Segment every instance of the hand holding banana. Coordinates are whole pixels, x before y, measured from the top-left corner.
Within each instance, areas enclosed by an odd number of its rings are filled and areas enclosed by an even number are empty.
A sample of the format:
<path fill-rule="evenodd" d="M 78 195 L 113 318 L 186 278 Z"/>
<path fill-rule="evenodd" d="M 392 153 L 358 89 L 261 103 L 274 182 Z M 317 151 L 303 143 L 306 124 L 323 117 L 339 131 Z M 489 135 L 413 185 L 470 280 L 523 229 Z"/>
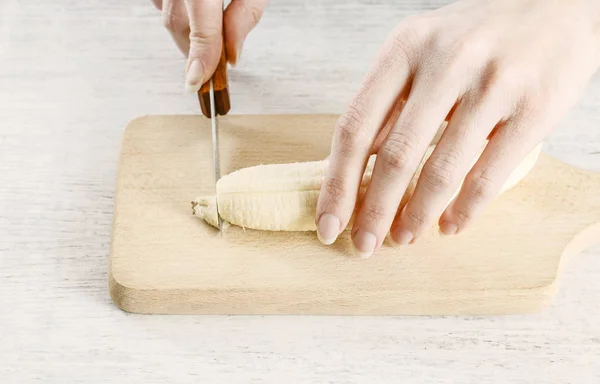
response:
<path fill-rule="evenodd" d="M 352 243 L 360 256 L 367 257 L 379 249 L 387 235 L 395 244 L 412 244 L 437 221 L 443 234 L 456 234 L 464 230 L 501 191 L 512 172 L 555 126 L 576 102 L 600 64 L 600 3 L 596 0 L 459 0 L 447 6 L 404 20 L 390 33 L 358 91 L 336 125 L 326 175 L 316 202 L 316 228 L 322 243 L 330 244 L 351 224 Z M 220 1 L 185 0 L 191 39 L 187 76 L 189 88 L 199 87 L 213 72 L 219 57 L 220 42 L 211 38 L 220 34 L 216 27 L 222 5 Z M 232 30 L 231 56 L 235 62 L 239 43 L 258 21 L 267 1 L 234 0 L 225 13 L 225 28 Z M 357 197 L 367 162 L 373 153 L 377 155 L 367 190 L 359 205 Z M 422 159 L 443 121 L 449 122 L 434 150 L 422 165 Z M 413 194 L 401 206 L 401 201 L 416 170 L 423 165 Z M 187 31 L 181 26 L 175 40 L 184 52 L 188 52 Z M 177 3 L 181 14 L 184 9 L 177 0 L 162 0 L 173 9 Z M 246 21 L 227 23 L 228 18 Z"/>

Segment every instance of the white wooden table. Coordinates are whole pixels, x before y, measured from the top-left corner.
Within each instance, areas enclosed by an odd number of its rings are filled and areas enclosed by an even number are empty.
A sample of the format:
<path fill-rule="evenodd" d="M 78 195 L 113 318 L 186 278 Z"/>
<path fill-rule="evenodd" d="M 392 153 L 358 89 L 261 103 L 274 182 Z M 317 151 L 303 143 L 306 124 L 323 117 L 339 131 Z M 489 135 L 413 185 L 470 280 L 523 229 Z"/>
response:
<path fill-rule="evenodd" d="M 42 1 L 0 0 L 0 383 L 30 383 L 42 378 L 44 383 L 189 383 L 376 383 L 392 377 L 410 383 L 600 383 L 600 247 L 589 250 L 566 268 L 557 300 L 551 308 L 539 315 L 493 318 L 253 317 L 199 316 L 147 316 L 127 314 L 114 307 L 107 290 L 107 268 L 114 185 L 121 134 L 128 121 L 143 114 L 200 114 L 196 98 L 184 92 L 183 73 L 185 62 L 161 24 L 160 16 L 149 0 Z M 233 113 L 340 113 L 365 72 L 375 52 L 393 25 L 406 15 L 447 4 L 444 0 L 366 1 L 272 0 L 262 22 L 247 40 L 239 67 L 230 71 Z M 546 151 L 572 164 L 600 171 L 600 79 L 597 75 L 582 100 L 547 141 Z"/>

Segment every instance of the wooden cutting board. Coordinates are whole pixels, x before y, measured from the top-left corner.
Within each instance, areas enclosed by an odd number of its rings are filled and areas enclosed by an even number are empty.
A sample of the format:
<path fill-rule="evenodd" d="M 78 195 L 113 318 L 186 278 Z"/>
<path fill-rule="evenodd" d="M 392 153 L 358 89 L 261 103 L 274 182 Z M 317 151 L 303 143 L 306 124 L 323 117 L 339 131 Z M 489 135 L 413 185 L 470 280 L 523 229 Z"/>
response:
<path fill-rule="evenodd" d="M 534 169 L 525 180 L 493 202 L 471 228 L 459 236 L 441 237 L 435 229 L 414 245 L 403 247 L 385 246 L 369 260 L 352 257 L 348 230 L 331 246 L 320 245 L 315 233 L 263 232 L 232 227 L 221 238 L 216 230 L 192 215 L 191 202 L 196 196 L 214 194 L 210 123 L 202 116 L 150 116 L 133 120 L 125 131 L 118 173 L 109 272 L 111 297 L 120 308 L 128 312 L 174 314 L 324 314 L 389 315 L 470 315 L 531 313 L 542 310 L 554 297 L 561 269 L 571 256 L 600 240 L 600 175 L 574 168 L 543 153 Z M 230 115 L 220 119 L 221 160 L 222 176 L 237 169 L 262 163 L 282 163 L 323 159 L 328 153 L 336 115 Z"/>

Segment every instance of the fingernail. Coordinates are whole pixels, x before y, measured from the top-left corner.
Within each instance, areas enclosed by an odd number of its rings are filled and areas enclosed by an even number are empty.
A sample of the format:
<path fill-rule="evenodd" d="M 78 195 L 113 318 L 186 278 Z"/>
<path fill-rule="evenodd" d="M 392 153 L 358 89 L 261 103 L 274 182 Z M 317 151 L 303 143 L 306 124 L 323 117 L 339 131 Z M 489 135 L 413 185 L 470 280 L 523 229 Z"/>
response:
<path fill-rule="evenodd" d="M 373 253 L 377 244 L 377 239 L 375 235 L 371 233 L 359 230 L 354 237 L 353 242 L 355 252 L 359 257 L 364 258 L 369 258 Z"/>
<path fill-rule="evenodd" d="M 440 223 L 440 232 L 445 235 L 452 235 L 456 234 L 458 230 L 458 226 L 450 221 L 444 220 Z"/>
<path fill-rule="evenodd" d="M 190 65 L 186 74 L 186 90 L 191 93 L 196 92 L 200 89 L 203 83 L 204 71 L 204 67 L 201 61 L 196 59 L 192 61 Z"/>
<path fill-rule="evenodd" d="M 413 241 L 414 237 L 412 233 L 410 231 L 403 229 L 399 228 L 401 229 L 396 229 L 392 232 L 391 237 L 390 237 L 393 242 L 399 245 L 407 245 L 411 243 Z"/>
<path fill-rule="evenodd" d="M 334 243 L 339 234 L 341 224 L 339 219 L 333 215 L 328 213 L 324 213 L 320 218 L 317 227 L 317 235 L 319 239 L 324 245 L 329 245 Z"/>

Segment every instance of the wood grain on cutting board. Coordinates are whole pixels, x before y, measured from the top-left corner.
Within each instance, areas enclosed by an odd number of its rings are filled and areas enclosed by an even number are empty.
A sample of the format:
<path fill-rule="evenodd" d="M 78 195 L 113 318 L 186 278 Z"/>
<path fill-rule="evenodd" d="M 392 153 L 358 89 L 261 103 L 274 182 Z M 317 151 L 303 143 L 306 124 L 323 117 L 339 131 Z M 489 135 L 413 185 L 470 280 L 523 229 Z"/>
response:
<path fill-rule="evenodd" d="M 553 299 L 562 263 L 594 242 L 600 242 L 600 175 L 573 168 L 543 153 L 533 171 L 516 187 L 500 196 L 470 228 L 459 236 L 442 237 L 434 230 L 414 245 L 403 247 L 385 246 L 369 260 L 353 258 L 348 231 L 332 246 L 321 245 L 314 232 L 300 233 L 266 232 L 229 228 L 221 239 L 215 229 L 192 215 L 190 203 L 196 196 L 214 194 L 214 175 L 209 121 L 201 116 L 149 116 L 132 121 L 124 135 L 117 185 L 109 277 L 111 295 L 119 307 L 127 311 L 144 313 L 211 314 L 362 314 L 379 315 L 506 314 L 538 312 Z M 221 175 L 240 168 L 265 163 L 283 163 L 321 159 L 328 155 L 332 131 L 337 115 L 231 115 L 220 118 Z"/>

